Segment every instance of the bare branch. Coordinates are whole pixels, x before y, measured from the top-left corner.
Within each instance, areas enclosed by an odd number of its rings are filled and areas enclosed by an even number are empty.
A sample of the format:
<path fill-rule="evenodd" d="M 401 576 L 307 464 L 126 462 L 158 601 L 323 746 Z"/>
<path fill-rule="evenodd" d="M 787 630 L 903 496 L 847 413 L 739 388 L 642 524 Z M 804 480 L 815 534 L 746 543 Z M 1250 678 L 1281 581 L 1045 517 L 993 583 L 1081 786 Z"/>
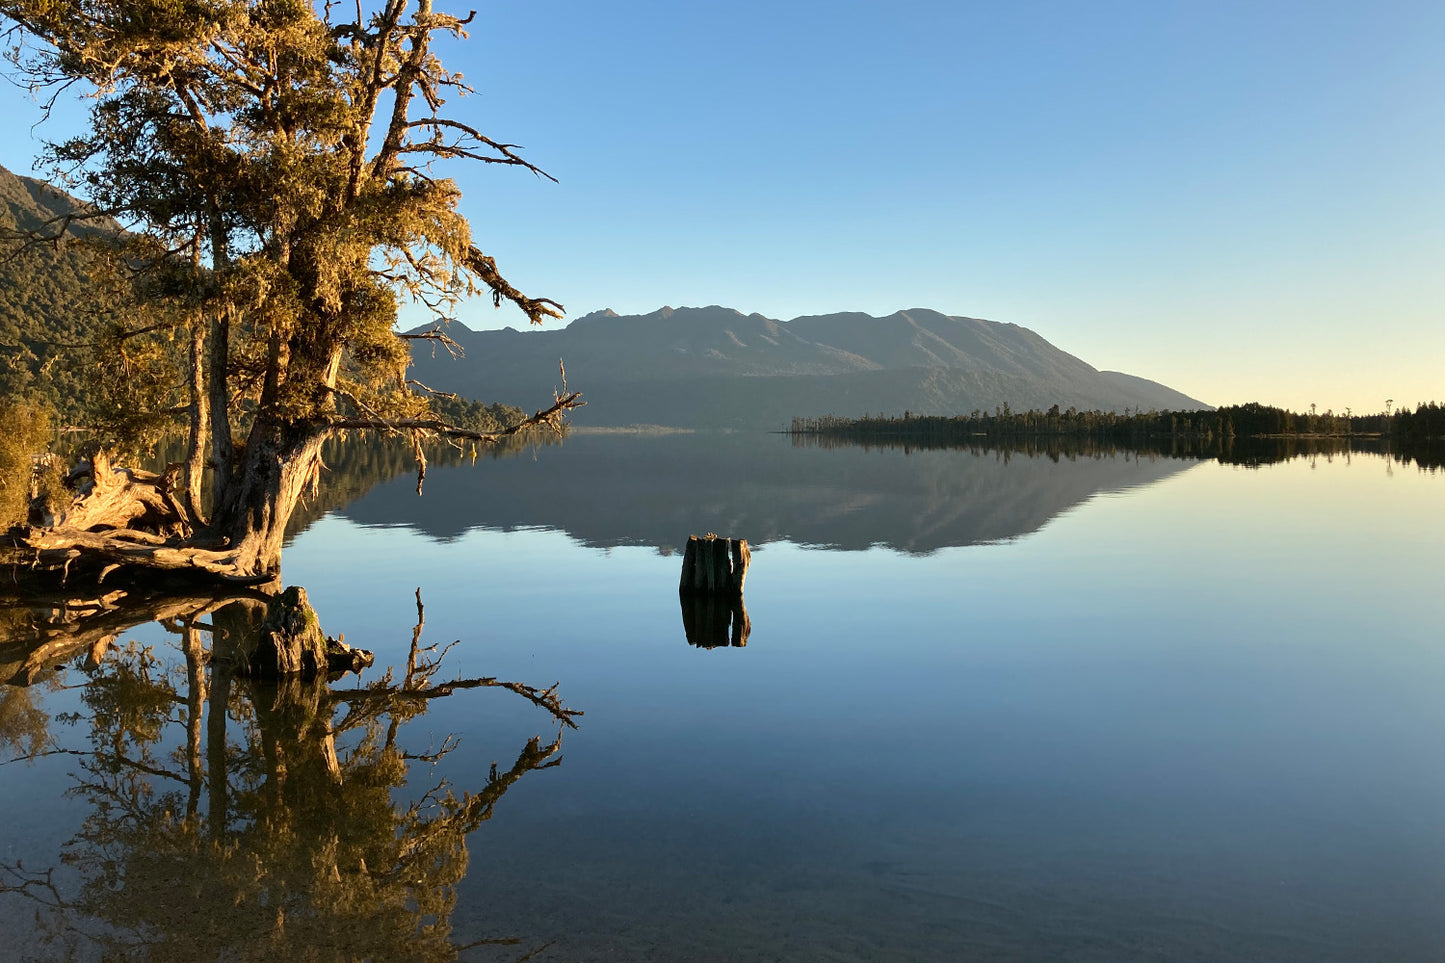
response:
<path fill-rule="evenodd" d="M 405 124 L 406 128 L 429 128 L 434 130 L 436 139 L 432 142 L 437 148 L 441 146 L 440 135 L 443 128 L 454 129 L 497 152 L 500 157 L 489 157 L 471 154 L 467 155 L 483 161 L 521 166 L 538 176 L 543 177 L 556 183 L 557 179 L 545 171 L 515 153 L 520 145 L 500 143 L 484 135 L 474 127 L 452 119 L 433 116 L 411 121 Z M 417 145 L 413 145 L 408 151 L 415 150 Z"/>
<path fill-rule="evenodd" d="M 532 299 L 527 297 L 505 280 L 498 271 L 494 258 L 486 255 L 474 246 L 470 246 L 464 261 L 465 266 L 480 278 L 492 290 L 494 306 L 499 308 L 503 298 L 510 300 L 523 310 L 533 324 L 542 325 L 547 318 L 561 319 L 564 309 L 562 305 L 550 299 Z"/>
<path fill-rule="evenodd" d="M 458 394 L 451 392 L 447 392 L 432 388 L 423 383 L 418 380 L 412 379 L 407 379 L 406 384 L 410 386 L 414 386 L 434 396 L 452 399 L 458 398 Z"/>
<path fill-rule="evenodd" d="M 541 410 L 518 424 L 502 430 L 487 432 L 461 428 L 437 419 L 411 419 L 351 418 L 338 416 L 328 422 L 329 427 L 339 430 L 367 430 L 419 432 L 442 437 L 458 438 L 492 443 L 536 427 L 559 428 L 566 411 L 585 406 L 586 402 L 580 401 L 581 392 L 573 392 L 557 398 L 553 405 Z"/>

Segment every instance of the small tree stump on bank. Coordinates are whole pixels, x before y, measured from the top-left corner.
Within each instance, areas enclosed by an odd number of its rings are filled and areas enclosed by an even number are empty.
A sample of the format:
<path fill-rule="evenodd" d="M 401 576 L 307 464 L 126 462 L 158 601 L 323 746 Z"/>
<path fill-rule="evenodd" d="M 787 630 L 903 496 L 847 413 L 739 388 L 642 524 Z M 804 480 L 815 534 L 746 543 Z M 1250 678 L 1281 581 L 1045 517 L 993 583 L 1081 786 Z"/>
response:
<path fill-rule="evenodd" d="M 713 533 L 702 536 L 690 536 L 685 550 L 679 589 L 684 594 L 729 595 L 741 597 L 751 554 L 746 539 L 721 538 Z"/>

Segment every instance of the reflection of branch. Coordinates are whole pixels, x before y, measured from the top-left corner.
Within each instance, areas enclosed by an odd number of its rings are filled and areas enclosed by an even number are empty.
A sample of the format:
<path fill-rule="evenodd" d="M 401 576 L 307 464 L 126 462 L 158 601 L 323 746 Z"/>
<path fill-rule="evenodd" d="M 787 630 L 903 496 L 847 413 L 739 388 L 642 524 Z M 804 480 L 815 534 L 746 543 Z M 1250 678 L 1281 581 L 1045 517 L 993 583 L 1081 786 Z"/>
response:
<path fill-rule="evenodd" d="M 54 867 L 38 872 L 25 870 L 22 862 L 17 861 L 13 864 L 0 861 L 0 894 L 18 894 L 54 909 L 65 908 L 68 904 L 62 898 L 53 882 Z"/>
<path fill-rule="evenodd" d="M 439 761 L 453 750 L 460 742 L 459 737 L 454 734 L 448 734 L 444 738 L 441 746 L 433 752 L 425 753 L 400 752 L 403 759 L 430 763 L 434 763 Z"/>
<path fill-rule="evenodd" d="M 528 772 L 553 767 L 561 763 L 561 757 L 552 758 L 559 752 L 561 739 L 560 733 L 556 740 L 544 747 L 536 736 L 530 739 L 511 768 L 506 773 L 498 773 L 494 763 L 488 785 L 475 795 L 468 794 L 463 797 L 462 806 L 454 812 L 427 822 L 419 831 L 407 838 L 399 854 L 396 865 L 391 871 L 393 875 L 406 874 L 418 858 L 425 859 L 428 844 L 438 837 L 468 834 L 492 816 L 495 804 L 511 785 Z"/>
<path fill-rule="evenodd" d="M 94 760 L 94 767 L 87 765 L 87 769 L 107 774 L 118 772 L 123 769 L 173 781 L 185 785 L 190 782 L 187 778 L 179 774 L 130 758 L 119 752 L 107 753 L 96 751 L 87 753 L 71 750 L 67 754 L 92 756 Z M 93 787 L 82 783 L 81 787 L 94 788 L 102 788 L 98 786 Z"/>
<path fill-rule="evenodd" d="M 417 615 L 407 659 L 405 675 L 400 683 L 391 683 L 389 675 L 367 689 L 333 691 L 328 695 L 334 702 L 347 704 L 350 712 L 332 730 L 338 732 L 352 728 L 365 718 L 374 717 L 401 703 L 423 703 L 435 698 L 444 698 L 460 690 L 487 687 L 505 688 L 522 696 L 535 705 L 548 711 L 557 721 L 570 728 L 576 728 L 575 717 L 583 715 L 583 711 L 567 708 L 558 695 L 559 682 L 545 689 L 521 683 L 500 680 L 495 677 L 481 677 L 431 684 L 431 677 L 447 654 L 460 640 L 450 643 L 432 658 L 426 658 L 437 650 L 437 645 L 421 646 L 421 640 L 425 622 L 424 604 L 419 586 L 415 592 Z M 394 718 L 387 744 L 393 741 L 398 720 Z"/>
<path fill-rule="evenodd" d="M 264 597 L 223 589 L 218 592 L 161 595 L 151 598 L 140 592 L 115 591 L 86 597 L 78 592 L 68 597 L 57 594 L 0 599 L 0 610 L 28 610 L 33 614 L 31 623 L 13 628 L 11 636 L 0 641 L 23 647 L 26 655 L 10 679 L 0 679 L 0 683 L 27 685 L 33 683 L 42 670 L 138 625 L 154 622 L 187 622 L 201 618 L 221 605 L 236 598 Z"/>
<path fill-rule="evenodd" d="M 415 688 L 392 684 L 380 684 L 367 689 L 334 691 L 328 697 L 335 702 L 347 704 L 354 712 L 364 713 L 367 707 L 380 706 L 384 708 L 400 702 L 423 702 L 452 695 L 455 691 L 485 687 L 504 688 L 517 693 L 536 705 L 547 710 L 561 723 L 571 728 L 576 728 L 575 717 L 583 715 L 583 711 L 567 708 L 557 695 L 558 684 L 542 689 L 521 683 L 500 680 L 494 677 L 466 678 Z M 334 728 L 338 731 L 354 726 L 349 716 Z"/>
<path fill-rule="evenodd" d="M 543 689 L 520 683 L 498 680 L 494 676 L 469 679 L 459 679 L 416 690 L 401 690 L 394 693 L 394 697 L 403 700 L 425 700 L 450 696 L 454 691 L 483 687 L 498 687 L 508 689 L 521 695 L 536 705 L 549 711 L 558 721 L 571 728 L 577 728 L 573 718 L 585 714 L 580 710 L 568 709 L 557 696 L 558 684 L 554 683 L 550 688 Z"/>
<path fill-rule="evenodd" d="M 0 767 L 8 766 L 20 762 L 30 763 L 35 760 L 59 755 L 86 756 L 90 755 L 89 751 L 62 748 L 56 745 L 52 736 L 50 743 L 51 748 L 32 752 L 28 752 L 0 762 Z"/>

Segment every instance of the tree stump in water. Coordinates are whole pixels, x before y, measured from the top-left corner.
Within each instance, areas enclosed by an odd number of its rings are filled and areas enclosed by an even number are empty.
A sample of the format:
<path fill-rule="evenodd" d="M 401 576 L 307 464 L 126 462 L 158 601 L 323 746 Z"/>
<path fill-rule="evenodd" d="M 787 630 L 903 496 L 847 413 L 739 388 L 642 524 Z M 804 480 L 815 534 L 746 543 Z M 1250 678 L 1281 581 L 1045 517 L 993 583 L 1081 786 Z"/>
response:
<path fill-rule="evenodd" d="M 690 536 L 685 551 L 679 589 L 682 594 L 697 594 L 741 596 L 751 555 L 747 541 L 743 539 L 720 538 L 713 533 L 702 536 Z"/>
<path fill-rule="evenodd" d="M 710 533 L 703 536 L 690 536 L 685 551 L 679 588 L 681 597 L 683 623 L 688 643 L 699 647 L 710 648 L 725 646 L 741 647 L 746 645 L 752 627 L 741 598 L 751 554 L 746 539 L 721 538 Z"/>
<path fill-rule="evenodd" d="M 346 645 L 344 641 L 328 638 L 322 630 L 316 613 L 310 605 L 304 587 L 292 586 L 270 601 L 265 616 L 256 632 L 241 644 L 238 674 L 264 678 L 310 677 L 334 672 L 359 671 L 373 662 L 372 653 Z"/>

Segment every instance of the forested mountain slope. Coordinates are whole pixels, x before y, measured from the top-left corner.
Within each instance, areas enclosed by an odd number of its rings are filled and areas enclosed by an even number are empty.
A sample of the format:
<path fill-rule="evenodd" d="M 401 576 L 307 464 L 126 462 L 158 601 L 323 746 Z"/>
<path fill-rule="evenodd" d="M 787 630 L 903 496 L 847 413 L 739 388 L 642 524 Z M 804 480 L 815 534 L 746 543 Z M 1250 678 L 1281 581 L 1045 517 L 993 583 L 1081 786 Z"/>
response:
<path fill-rule="evenodd" d="M 105 286 L 97 282 L 95 257 L 77 246 L 31 245 L 22 253 L 13 253 L 23 232 L 55 232 L 57 218 L 77 210 L 80 203 L 40 180 L 19 176 L 0 166 L 0 248 L 6 255 L 0 258 L 0 397 L 28 397 L 51 405 L 66 419 L 80 411 L 89 390 L 80 372 L 88 357 L 84 347 L 104 323 L 110 299 Z M 77 227 L 72 234 L 98 228 Z M 115 230 L 113 223 L 98 229 Z"/>

